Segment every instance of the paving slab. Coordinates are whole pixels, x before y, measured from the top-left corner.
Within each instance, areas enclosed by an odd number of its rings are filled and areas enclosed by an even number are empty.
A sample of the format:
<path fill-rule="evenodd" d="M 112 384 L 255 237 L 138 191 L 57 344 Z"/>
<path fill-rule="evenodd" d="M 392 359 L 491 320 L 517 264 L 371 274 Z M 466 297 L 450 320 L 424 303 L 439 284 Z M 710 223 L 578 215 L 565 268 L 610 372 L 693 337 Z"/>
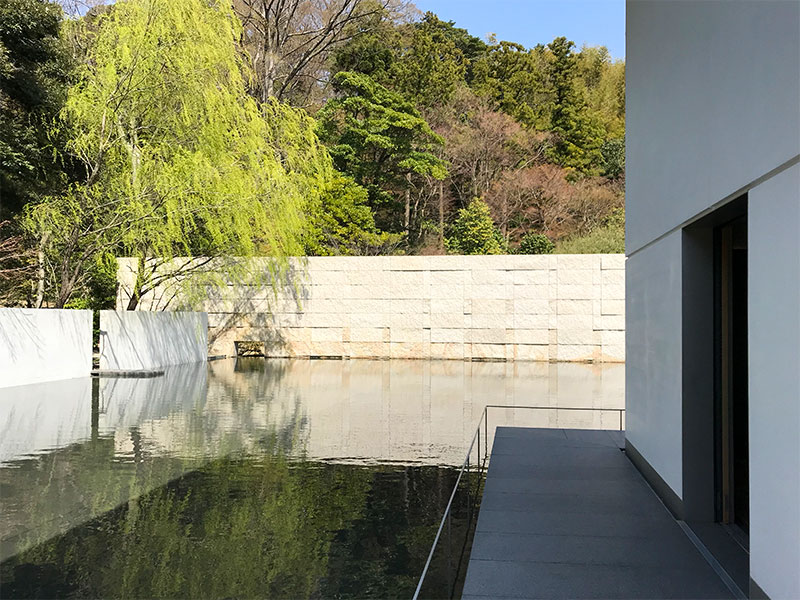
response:
<path fill-rule="evenodd" d="M 518 598 L 523 599 L 626 598 L 647 599 L 734 598 L 733 593 L 716 574 L 621 450 L 625 437 L 617 432 L 498 427 L 487 477 L 462 598 Z"/>

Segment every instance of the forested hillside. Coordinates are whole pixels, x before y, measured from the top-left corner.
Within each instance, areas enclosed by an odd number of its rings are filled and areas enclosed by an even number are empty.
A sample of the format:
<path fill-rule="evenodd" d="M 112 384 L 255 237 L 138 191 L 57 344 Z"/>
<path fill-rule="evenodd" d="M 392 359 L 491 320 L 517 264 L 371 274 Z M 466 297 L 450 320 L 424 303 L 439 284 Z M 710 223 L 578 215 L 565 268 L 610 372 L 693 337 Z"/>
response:
<path fill-rule="evenodd" d="M 624 164 L 624 63 L 612 60 L 605 47 L 576 48 L 568 39 L 558 38 L 529 49 L 511 41 L 483 40 L 431 13 L 420 14 L 410 5 L 351 1 L 323 3 L 329 12 L 334 5 L 346 9 L 337 17 L 322 9 L 315 15 L 291 13 L 296 3 L 242 0 L 236 5 L 250 35 L 247 46 L 257 74 L 253 94 L 274 94 L 293 105 L 305 107 L 318 121 L 317 132 L 330 151 L 336 168 L 367 190 L 367 201 L 379 230 L 391 233 L 371 248 L 337 239 L 332 251 L 375 252 L 394 247 L 408 253 L 435 253 L 457 248 L 457 241 L 446 243 L 458 214 L 477 198 L 487 203 L 498 232 L 497 243 L 485 246 L 484 251 L 516 251 L 525 234 L 542 234 L 554 243 L 569 239 L 575 250 L 622 250 L 622 220 Z M 331 24 L 329 37 L 321 41 L 301 32 L 310 16 L 312 22 Z M 304 63 L 295 48 L 320 43 L 320 55 Z M 267 66 L 263 57 L 274 56 L 269 39 L 294 40 L 279 50 L 277 59 Z M 581 243 L 573 238 L 594 234 L 594 239 Z M 600 232 L 608 224 L 613 231 Z"/>
<path fill-rule="evenodd" d="M 400 0 L 233 0 L 233 4 L 183 0 L 120 0 L 111 4 L 56 4 L 43 0 L 2 0 L 0 11 L 0 290 L 7 303 L 62 306 L 96 302 L 114 279 L 114 256 L 124 254 L 141 258 L 141 293 L 165 278 L 185 278 L 197 264 L 176 273 L 164 273 L 164 266 L 177 256 L 204 256 L 217 261 L 227 257 L 350 254 L 609 252 L 624 249 L 624 66 L 601 47 L 577 47 L 563 36 L 528 49 L 512 41 L 482 38 Z"/>

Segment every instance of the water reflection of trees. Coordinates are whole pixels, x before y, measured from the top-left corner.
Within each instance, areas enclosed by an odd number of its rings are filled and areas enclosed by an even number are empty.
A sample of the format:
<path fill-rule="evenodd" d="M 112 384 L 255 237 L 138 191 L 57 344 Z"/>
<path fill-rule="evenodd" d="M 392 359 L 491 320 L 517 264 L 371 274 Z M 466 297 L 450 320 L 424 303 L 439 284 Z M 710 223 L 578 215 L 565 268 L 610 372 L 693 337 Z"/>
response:
<path fill-rule="evenodd" d="M 211 363 L 211 377 L 190 370 L 168 373 L 163 380 L 116 381 L 94 389 L 91 439 L 0 469 L 0 484 L 12 494 L 3 498 L 3 508 L 11 506 L 12 517 L 3 516 L 3 557 L 17 555 L 0 565 L 1 597 L 27 596 L 162 597 L 407 597 L 412 594 L 453 484 L 454 471 L 430 466 L 396 466 L 310 462 L 304 453 L 309 431 L 306 386 L 287 384 L 286 365 L 279 361 Z M 431 580 L 439 596 L 449 587 L 444 569 L 435 566 Z M 327 388 L 316 383 L 316 392 L 322 399 Z"/>
<path fill-rule="evenodd" d="M 416 467 L 400 467 L 375 471 L 372 485 L 365 499 L 364 510 L 348 529 L 338 532 L 330 554 L 328 573 L 320 588 L 320 598 L 412 598 L 457 475 L 455 468 Z M 442 560 L 437 560 L 426 587 L 426 597 L 450 597 L 452 571 L 448 572 Z M 456 496 L 455 511 L 458 516 L 453 522 L 453 552 L 456 560 L 468 526 L 466 510 L 466 494 L 461 493 Z"/>
<path fill-rule="evenodd" d="M 219 457 L 249 453 L 261 454 L 277 445 L 286 453 L 295 452 L 296 431 L 302 418 L 298 411 L 284 411 L 277 421 L 269 415 L 269 400 L 256 395 L 231 397 L 221 390 L 209 395 L 207 388 L 206 367 L 202 364 L 168 369 L 163 378 L 143 379 L 94 380 L 80 397 L 63 399 L 75 406 L 91 403 L 91 432 L 85 440 L 0 465 L 0 486 L 2 506 L 0 513 L 0 560 L 31 547 L 167 483 Z M 64 418 L 89 418 L 84 412 L 66 410 L 61 413 Z"/>
<path fill-rule="evenodd" d="M 256 459 L 220 459 L 152 491 L 1 564 L 2 597 L 38 595 L 48 597 L 68 595 L 79 597 L 310 597 L 326 571 L 328 550 L 335 533 L 359 514 L 369 482 L 369 473 L 347 473 L 330 465 L 319 466 L 293 462 L 279 450 Z"/>
<path fill-rule="evenodd" d="M 0 567 L 1 597 L 136 597 L 169 598 L 294 597 L 409 597 L 413 592 L 455 477 L 452 470 L 430 467 L 362 466 L 298 461 L 281 451 L 275 438 L 270 452 L 258 457 L 220 459 L 152 491 L 3 563 Z"/>

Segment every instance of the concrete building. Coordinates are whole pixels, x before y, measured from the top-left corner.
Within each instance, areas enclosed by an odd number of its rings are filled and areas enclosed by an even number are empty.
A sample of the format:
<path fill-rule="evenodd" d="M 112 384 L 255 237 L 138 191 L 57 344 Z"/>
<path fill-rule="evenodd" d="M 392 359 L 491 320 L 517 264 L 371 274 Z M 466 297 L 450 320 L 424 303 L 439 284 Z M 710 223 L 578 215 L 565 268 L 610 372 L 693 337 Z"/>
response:
<path fill-rule="evenodd" d="M 743 592 L 751 597 L 800 598 L 800 3 L 796 1 L 627 1 L 627 160 L 626 389 L 628 454 L 677 518 Z"/>

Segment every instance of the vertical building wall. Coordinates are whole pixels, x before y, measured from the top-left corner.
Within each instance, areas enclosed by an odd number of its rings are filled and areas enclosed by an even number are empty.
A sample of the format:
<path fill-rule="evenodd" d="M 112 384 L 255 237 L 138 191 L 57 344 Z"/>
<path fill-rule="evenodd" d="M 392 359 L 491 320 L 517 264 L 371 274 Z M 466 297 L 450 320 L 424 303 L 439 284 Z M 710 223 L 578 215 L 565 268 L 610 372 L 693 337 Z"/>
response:
<path fill-rule="evenodd" d="M 682 495 L 681 426 L 682 377 L 681 326 L 681 234 L 677 231 L 629 258 L 626 275 L 627 289 L 626 381 L 627 439 L 645 458 L 678 497 Z"/>
<path fill-rule="evenodd" d="M 749 288 L 748 293 L 749 315 L 750 399 L 749 415 L 750 443 L 750 526 L 751 578 L 772 598 L 800 598 L 800 166 L 796 165 L 752 190 L 749 196 Z"/>
<path fill-rule="evenodd" d="M 689 485 L 682 456 L 698 458 L 686 447 L 686 431 L 681 431 L 681 412 L 688 388 L 680 388 L 687 340 L 686 315 L 704 314 L 693 303 L 708 302 L 681 288 L 686 279 L 674 274 L 682 267 L 681 235 L 687 241 L 685 227 L 705 226 L 708 244 L 713 224 L 702 219 L 745 193 L 748 199 L 749 293 L 750 527 L 750 577 L 769 597 L 800 597 L 800 376 L 800 245 L 800 183 L 797 172 L 800 155 L 800 2 L 772 0 L 753 2 L 746 0 L 715 1 L 627 0 L 626 129 L 627 378 L 628 439 L 671 490 L 685 501 Z M 693 396 L 708 396 L 706 388 L 693 391 Z M 707 266 L 682 265 L 696 271 Z M 683 382 L 691 386 L 697 372 Z"/>
<path fill-rule="evenodd" d="M 665 0 L 627 0 L 626 13 L 626 249 L 628 255 L 727 198 L 733 196 L 797 156 L 800 148 L 800 2 L 776 0 L 710 0 L 701 2 Z"/>
<path fill-rule="evenodd" d="M 84 310 L 29 309 L 0 308 L 0 388 L 65 379 L 89 376 L 92 368 L 92 311 Z"/>

